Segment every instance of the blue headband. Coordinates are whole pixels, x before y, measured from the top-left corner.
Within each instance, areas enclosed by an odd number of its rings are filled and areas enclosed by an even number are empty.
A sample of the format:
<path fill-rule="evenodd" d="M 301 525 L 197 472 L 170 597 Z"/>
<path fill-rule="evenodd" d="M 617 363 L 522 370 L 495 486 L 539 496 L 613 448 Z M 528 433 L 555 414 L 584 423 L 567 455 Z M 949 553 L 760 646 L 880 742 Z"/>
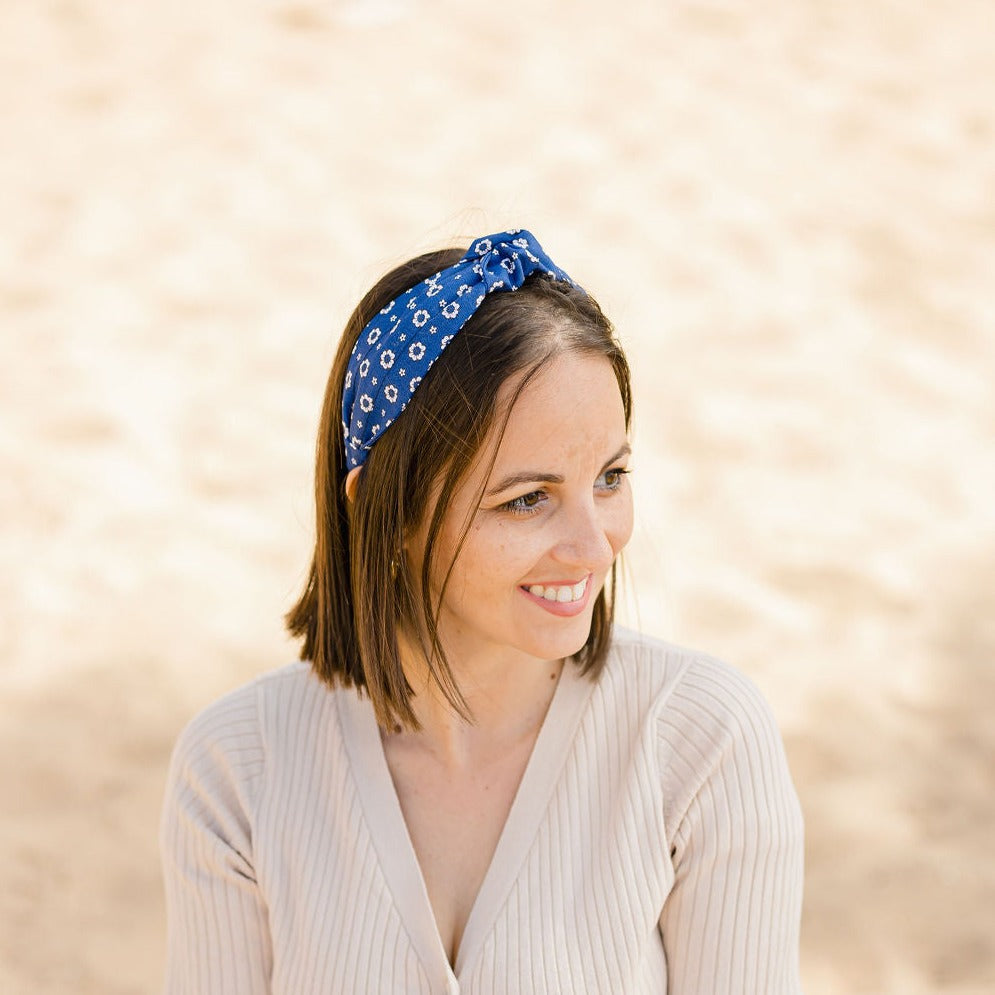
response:
<path fill-rule="evenodd" d="M 342 407 L 342 423 L 349 468 L 361 467 L 374 443 L 402 412 L 426 373 L 454 336 L 475 313 L 488 294 L 497 291 L 517 291 L 529 275 L 538 272 L 573 285 L 569 276 L 555 265 L 529 231 L 513 230 L 478 239 L 458 263 L 435 274 L 390 302 L 363 329 L 352 352 L 344 384 Z"/>

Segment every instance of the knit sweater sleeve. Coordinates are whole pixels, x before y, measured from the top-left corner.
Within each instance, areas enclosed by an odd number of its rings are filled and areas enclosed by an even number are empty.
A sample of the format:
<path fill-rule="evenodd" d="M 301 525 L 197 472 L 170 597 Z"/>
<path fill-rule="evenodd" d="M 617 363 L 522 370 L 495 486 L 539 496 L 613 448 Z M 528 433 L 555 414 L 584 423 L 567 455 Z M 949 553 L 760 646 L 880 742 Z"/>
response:
<path fill-rule="evenodd" d="M 747 677 L 713 659 L 698 656 L 689 663 L 663 709 L 658 723 L 668 845 L 676 877 L 660 920 L 670 979 L 669 995 L 798 995 L 801 991 L 799 972 L 799 936 L 803 865 L 803 822 L 778 731 L 768 705 Z"/>
<path fill-rule="evenodd" d="M 253 864 L 253 816 L 262 779 L 264 755 L 256 704 L 256 687 L 251 685 L 226 696 L 195 718 L 179 737 L 171 762 L 160 830 L 168 919 L 165 995 L 268 995 L 272 961 L 266 909 L 259 889 Z"/>

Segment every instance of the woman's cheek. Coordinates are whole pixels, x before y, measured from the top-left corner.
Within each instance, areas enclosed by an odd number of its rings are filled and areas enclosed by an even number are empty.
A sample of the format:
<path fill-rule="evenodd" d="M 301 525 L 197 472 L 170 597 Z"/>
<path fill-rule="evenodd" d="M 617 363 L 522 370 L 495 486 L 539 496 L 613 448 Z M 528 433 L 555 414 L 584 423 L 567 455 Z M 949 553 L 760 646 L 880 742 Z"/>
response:
<path fill-rule="evenodd" d="M 632 501 L 630 492 L 620 496 L 625 499 L 619 501 L 616 517 L 612 524 L 608 539 L 617 555 L 628 543 L 632 535 L 634 518 Z"/>

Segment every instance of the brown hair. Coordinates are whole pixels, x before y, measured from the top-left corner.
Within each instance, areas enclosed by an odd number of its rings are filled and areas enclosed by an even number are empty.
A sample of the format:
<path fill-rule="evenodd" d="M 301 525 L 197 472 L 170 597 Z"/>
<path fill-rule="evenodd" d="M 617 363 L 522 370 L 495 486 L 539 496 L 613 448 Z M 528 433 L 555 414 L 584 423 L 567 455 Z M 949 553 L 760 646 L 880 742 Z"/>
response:
<path fill-rule="evenodd" d="M 594 299 L 578 287 L 535 274 L 517 291 L 490 294 L 433 365 L 402 414 L 377 441 L 360 472 L 354 503 L 349 507 L 344 488 L 347 466 L 341 420 L 343 385 L 352 350 L 364 326 L 391 300 L 462 257 L 463 249 L 445 249 L 421 255 L 390 271 L 366 294 L 347 322 L 327 383 L 317 442 L 316 477 L 316 546 L 305 590 L 285 619 L 290 633 L 303 639 L 301 654 L 324 682 L 366 688 L 381 726 L 419 726 L 410 703 L 412 692 L 401 667 L 397 636 L 400 626 L 418 634 L 433 678 L 457 712 L 471 719 L 441 645 L 436 620 L 453 564 L 449 564 L 434 604 L 430 585 L 435 543 L 457 487 L 474 462 L 498 416 L 500 437 L 517 396 L 549 359 L 565 351 L 602 355 L 610 362 L 619 385 L 627 429 L 632 415 L 629 367 L 611 325 Z M 610 582 L 597 596 L 588 640 L 573 659 L 585 674 L 599 674 L 609 647 L 614 610 L 615 567 Z M 430 514 L 420 579 L 410 577 L 401 547 Z M 519 380 L 506 411 L 497 412 L 499 388 L 516 376 Z M 453 559 L 459 555 L 466 526 Z"/>

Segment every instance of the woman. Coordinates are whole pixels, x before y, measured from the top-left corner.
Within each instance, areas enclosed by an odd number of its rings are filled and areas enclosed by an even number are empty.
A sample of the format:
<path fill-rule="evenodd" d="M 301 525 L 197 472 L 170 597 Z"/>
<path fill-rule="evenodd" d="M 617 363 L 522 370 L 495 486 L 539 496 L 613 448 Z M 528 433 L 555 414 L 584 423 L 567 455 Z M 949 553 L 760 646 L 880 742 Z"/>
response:
<path fill-rule="evenodd" d="M 367 294 L 351 318 L 329 377 L 317 451 L 317 543 L 308 583 L 287 624 L 303 641 L 302 662 L 271 672 L 209 707 L 182 734 L 172 762 L 162 833 L 169 916 L 168 993 L 575 993 L 692 995 L 797 992 L 803 826 L 779 737 L 763 698 L 745 678 L 715 659 L 612 628 L 614 567 L 633 527 L 628 474 L 630 389 L 627 363 L 598 304 L 548 258 L 530 232 L 511 231 L 414 259 L 388 274 Z"/>

